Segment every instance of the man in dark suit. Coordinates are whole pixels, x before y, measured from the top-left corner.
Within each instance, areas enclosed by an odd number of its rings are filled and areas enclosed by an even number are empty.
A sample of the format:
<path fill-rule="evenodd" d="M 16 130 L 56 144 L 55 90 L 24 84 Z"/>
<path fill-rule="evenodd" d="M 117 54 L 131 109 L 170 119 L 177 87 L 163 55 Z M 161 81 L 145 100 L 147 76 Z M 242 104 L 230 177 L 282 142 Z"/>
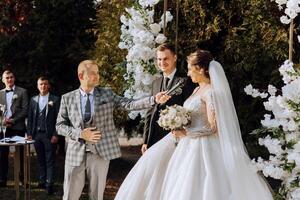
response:
<path fill-rule="evenodd" d="M 147 112 L 145 120 L 144 133 L 144 143 L 141 148 L 142 154 L 150 147 L 161 139 L 166 136 L 169 131 L 164 130 L 163 128 L 159 126 L 157 122 L 159 118 L 160 111 L 166 108 L 167 105 L 170 106 L 175 104 L 182 105 L 187 98 L 191 95 L 195 86 L 191 81 L 185 74 L 181 74 L 176 68 L 176 64 L 177 56 L 174 48 L 171 44 L 165 43 L 157 47 L 157 64 L 164 75 L 153 81 L 152 88 L 152 96 L 162 91 L 169 90 L 173 86 L 180 81 L 184 81 L 185 83 L 182 89 L 181 93 L 178 93 L 172 96 L 172 98 L 166 103 L 162 105 L 156 105 Z"/>
<path fill-rule="evenodd" d="M 27 91 L 21 87 L 15 86 L 15 76 L 11 71 L 7 70 L 2 73 L 2 81 L 5 85 L 5 89 L 0 90 L 0 104 L 5 105 L 4 119 L 3 122 L 6 127 L 6 137 L 11 137 L 16 135 L 24 137 L 26 129 L 25 124 L 25 118 L 27 117 L 28 105 L 28 100 Z M 0 187 L 4 187 L 6 186 L 8 170 L 8 159 L 9 147 L 0 147 Z M 21 171 L 21 179 L 22 181 L 23 163 L 23 148 L 20 149 Z"/>
<path fill-rule="evenodd" d="M 37 82 L 37 86 L 40 94 L 31 98 L 29 108 L 27 125 L 28 135 L 28 139 L 34 139 L 35 141 L 34 145 L 36 150 L 38 160 L 39 170 L 39 188 L 46 188 L 47 194 L 51 195 L 53 192 L 54 172 L 55 164 L 55 154 L 56 146 L 58 139 L 56 130 L 55 126 L 60 104 L 60 98 L 49 93 L 50 86 L 49 81 L 46 77 L 40 77 Z"/>

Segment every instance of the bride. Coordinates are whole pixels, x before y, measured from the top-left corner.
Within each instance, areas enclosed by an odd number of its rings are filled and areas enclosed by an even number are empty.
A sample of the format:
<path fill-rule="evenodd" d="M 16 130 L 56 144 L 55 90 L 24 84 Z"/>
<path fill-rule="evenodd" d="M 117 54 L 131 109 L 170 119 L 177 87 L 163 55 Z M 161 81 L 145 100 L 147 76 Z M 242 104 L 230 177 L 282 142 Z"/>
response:
<path fill-rule="evenodd" d="M 202 50 L 198 50 L 188 56 L 188 74 L 194 82 L 199 84 L 192 95 L 185 101 L 184 107 L 192 112 L 192 123 L 183 130 L 173 131 L 167 135 L 160 141 L 146 151 L 127 176 L 116 195 L 115 200 L 233 200 L 269 200 L 273 199 L 270 190 L 262 177 L 258 174 L 256 169 L 251 162 L 245 149 L 242 141 L 240 129 L 236 113 L 227 79 L 221 65 L 214 60 L 210 52 Z M 174 146 L 175 137 L 181 137 L 177 147 Z"/>

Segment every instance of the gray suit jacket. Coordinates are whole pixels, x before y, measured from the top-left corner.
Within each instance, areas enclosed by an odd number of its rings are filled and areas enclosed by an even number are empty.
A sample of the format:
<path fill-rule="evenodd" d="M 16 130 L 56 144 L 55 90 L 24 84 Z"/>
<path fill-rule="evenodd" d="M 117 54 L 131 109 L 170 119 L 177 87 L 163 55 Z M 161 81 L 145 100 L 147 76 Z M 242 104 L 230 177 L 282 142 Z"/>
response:
<path fill-rule="evenodd" d="M 150 108 L 154 103 L 153 97 L 149 97 L 139 100 L 134 100 L 121 97 L 115 94 L 111 89 L 96 87 L 94 90 L 94 110 L 92 126 L 96 127 L 100 131 L 102 135 L 101 139 L 95 145 L 96 150 L 101 157 L 107 160 L 110 160 L 121 156 L 121 153 L 116 130 L 113 119 L 113 114 L 114 108 L 118 107 L 129 110 Z M 86 144 L 80 139 L 80 135 L 83 129 L 83 116 L 81 112 L 80 91 L 77 89 L 62 96 L 60 109 L 58 115 L 56 127 L 58 134 L 67 137 L 67 141 L 66 164 L 73 166 L 79 166 L 83 160 L 85 154 Z"/>
<path fill-rule="evenodd" d="M 27 117 L 28 105 L 28 97 L 26 89 L 20 88 L 22 87 L 15 86 L 15 88 L 13 93 L 12 106 L 11 105 L 12 116 L 9 118 L 12 119 L 13 126 L 9 128 L 12 128 L 10 129 L 20 131 L 24 131 L 26 130 L 25 123 L 25 118 Z M 2 89 L 0 92 L 0 104 L 2 104 L 6 106 L 7 108 L 6 98 L 6 94 L 5 89 Z"/>

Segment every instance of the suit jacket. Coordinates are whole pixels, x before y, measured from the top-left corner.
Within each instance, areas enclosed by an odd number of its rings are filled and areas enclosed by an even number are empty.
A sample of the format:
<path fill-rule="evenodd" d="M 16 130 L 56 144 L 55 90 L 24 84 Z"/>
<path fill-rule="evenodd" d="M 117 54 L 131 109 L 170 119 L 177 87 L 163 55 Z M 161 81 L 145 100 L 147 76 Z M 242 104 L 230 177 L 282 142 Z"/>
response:
<path fill-rule="evenodd" d="M 113 114 L 114 108 L 119 107 L 128 110 L 132 110 L 150 108 L 154 103 L 153 97 L 149 97 L 138 100 L 129 99 L 116 95 L 111 89 L 96 87 L 94 90 L 94 112 L 92 118 L 92 126 L 97 128 L 102 134 L 101 139 L 94 145 L 99 155 L 106 160 L 110 160 L 121 156 L 120 146 L 118 141 L 116 128 L 113 119 Z M 62 96 L 61 103 L 56 126 L 58 134 L 67 137 L 67 141 L 66 164 L 73 166 L 79 166 L 83 160 L 85 154 L 86 144 L 80 139 L 80 135 L 83 129 L 83 115 L 81 110 L 80 93 L 79 88 Z"/>
<path fill-rule="evenodd" d="M 55 124 L 56 126 L 56 121 L 60 105 L 60 98 L 51 94 L 49 94 L 48 104 L 46 106 L 46 133 L 48 138 L 50 139 L 53 135 L 57 135 L 56 129 Z M 30 101 L 28 114 L 27 127 L 27 134 L 32 136 L 34 139 L 37 129 L 37 115 L 39 111 L 39 95 L 32 97 Z"/>
<path fill-rule="evenodd" d="M 144 139 L 144 144 L 147 144 L 148 148 L 154 144 L 166 135 L 169 131 L 167 131 L 160 127 L 157 122 L 159 118 L 160 111 L 166 108 L 166 106 L 170 106 L 175 104 L 179 105 L 183 105 L 184 101 L 191 95 L 196 85 L 192 83 L 191 79 L 185 76 L 185 74 L 182 74 L 177 70 L 175 74 L 169 87 L 169 89 L 183 79 L 185 83 L 180 94 L 173 95 L 169 101 L 168 101 L 163 105 L 156 104 L 153 108 L 149 109 L 146 115 L 145 120 L 143 139 Z M 160 92 L 163 86 L 163 76 L 162 76 L 157 79 L 153 81 L 152 88 L 152 92 L 151 90 L 152 95 L 156 95 L 159 91 Z"/>
<path fill-rule="evenodd" d="M 22 87 L 15 86 L 15 88 L 13 92 L 12 104 L 11 108 L 12 114 L 13 115 L 9 118 L 12 119 L 12 126 L 10 127 L 12 130 L 21 131 L 26 131 L 25 120 L 26 116 L 27 118 L 28 104 L 28 97 L 26 89 L 20 88 Z M 7 109 L 6 97 L 6 94 L 5 89 L 2 89 L 0 92 L 0 104 L 5 105 Z"/>

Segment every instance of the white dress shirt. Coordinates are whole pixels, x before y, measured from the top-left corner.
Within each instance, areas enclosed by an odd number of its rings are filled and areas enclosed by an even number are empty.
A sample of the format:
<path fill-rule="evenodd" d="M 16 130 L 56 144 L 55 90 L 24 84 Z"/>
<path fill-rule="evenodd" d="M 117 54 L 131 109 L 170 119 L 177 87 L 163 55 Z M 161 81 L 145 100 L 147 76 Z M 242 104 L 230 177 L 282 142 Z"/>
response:
<path fill-rule="evenodd" d="M 5 116 L 6 118 L 10 118 L 12 115 L 11 107 L 12 105 L 13 98 L 14 92 L 12 92 L 15 90 L 15 86 L 13 86 L 12 89 L 13 91 L 7 92 L 6 93 L 6 99 L 7 111 Z"/>

